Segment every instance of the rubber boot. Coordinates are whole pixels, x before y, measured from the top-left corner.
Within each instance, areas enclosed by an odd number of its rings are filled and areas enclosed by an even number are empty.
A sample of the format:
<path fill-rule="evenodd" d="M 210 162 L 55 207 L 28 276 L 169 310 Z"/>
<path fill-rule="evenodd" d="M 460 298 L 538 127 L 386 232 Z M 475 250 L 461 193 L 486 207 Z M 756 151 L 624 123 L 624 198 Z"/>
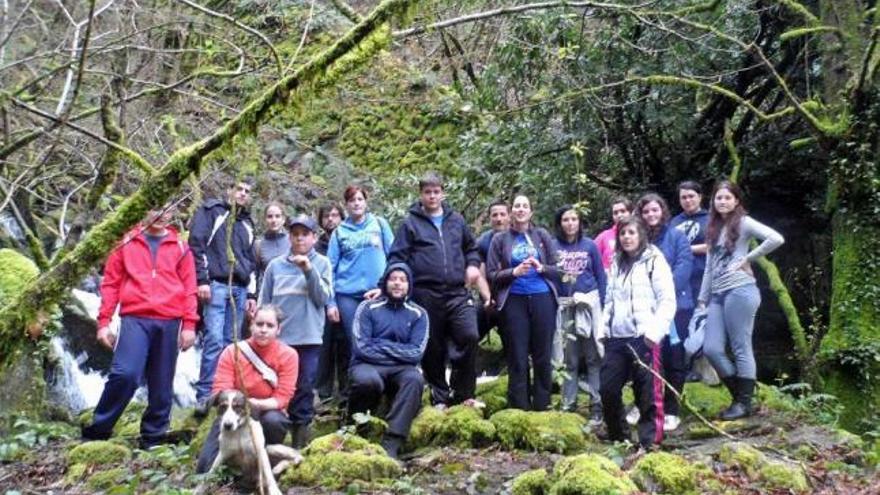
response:
<path fill-rule="evenodd" d="M 737 378 L 737 393 L 735 397 L 735 402 L 727 409 L 721 413 L 721 419 L 726 421 L 738 419 L 745 417 L 750 416 L 752 412 L 751 405 L 756 380 L 743 378 Z"/>

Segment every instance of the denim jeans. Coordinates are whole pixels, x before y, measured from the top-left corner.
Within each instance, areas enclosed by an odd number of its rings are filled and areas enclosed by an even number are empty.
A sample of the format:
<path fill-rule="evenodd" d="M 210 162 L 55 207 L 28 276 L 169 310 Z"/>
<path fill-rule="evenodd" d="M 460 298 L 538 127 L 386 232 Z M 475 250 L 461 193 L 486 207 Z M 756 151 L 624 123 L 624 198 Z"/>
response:
<path fill-rule="evenodd" d="M 202 347 L 200 374 L 196 387 L 196 400 L 201 401 L 207 399 L 210 395 L 217 364 L 221 351 L 233 341 L 233 327 L 240 328 L 242 323 L 246 305 L 247 295 L 247 287 L 231 286 L 231 292 L 227 284 L 211 281 L 211 301 L 203 310 L 204 326 L 201 343 Z M 233 306 L 235 310 L 235 320 L 233 323 Z"/>

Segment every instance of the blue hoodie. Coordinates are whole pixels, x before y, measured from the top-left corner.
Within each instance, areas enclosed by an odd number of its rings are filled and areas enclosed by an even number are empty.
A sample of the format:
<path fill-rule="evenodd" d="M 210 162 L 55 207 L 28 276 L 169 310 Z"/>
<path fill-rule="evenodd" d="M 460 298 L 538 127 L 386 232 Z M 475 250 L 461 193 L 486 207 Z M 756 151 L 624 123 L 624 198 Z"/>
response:
<path fill-rule="evenodd" d="M 334 293 L 359 296 L 369 290 L 376 288 L 386 266 L 386 258 L 394 241 L 393 232 L 385 219 L 367 213 L 361 223 L 357 224 L 350 218 L 345 219 L 334 231 L 330 238 L 327 254 L 333 269 Z M 328 306 L 336 306 L 335 298 L 328 301 Z"/>
<path fill-rule="evenodd" d="M 659 248 L 663 254 L 672 271 L 676 294 L 677 310 L 686 310 L 694 307 L 691 282 L 690 282 L 693 265 L 693 257 L 687 237 L 682 232 L 667 224 L 663 226 L 653 244 Z"/>
<path fill-rule="evenodd" d="M 706 210 L 702 209 L 692 215 L 682 212 L 671 219 L 670 225 L 685 234 L 691 245 L 705 244 L 709 214 Z M 704 272 L 707 256 L 703 254 L 701 255 L 693 255 L 693 265 L 691 277 L 691 285 L 694 299 L 698 296 Z"/>
<path fill-rule="evenodd" d="M 423 308 L 409 300 L 413 290 L 412 273 L 405 263 L 393 263 L 386 269 L 381 282 L 382 296 L 374 300 L 365 300 L 358 306 L 353 327 L 352 358 L 352 365 L 362 363 L 391 366 L 398 365 L 416 365 L 420 363 L 426 347 L 429 333 L 427 313 Z M 405 272 L 409 283 L 409 293 L 402 299 L 394 299 L 388 294 L 386 281 L 390 273 L 399 270 Z"/>
<path fill-rule="evenodd" d="M 588 237 L 583 236 L 573 243 L 569 243 L 564 239 L 557 237 L 557 255 L 560 268 L 559 272 L 560 282 L 560 296 L 571 297 L 575 292 L 588 293 L 594 290 L 598 290 L 600 295 L 600 301 L 604 301 L 607 282 L 607 276 L 601 260 L 601 256 L 594 241 Z"/>

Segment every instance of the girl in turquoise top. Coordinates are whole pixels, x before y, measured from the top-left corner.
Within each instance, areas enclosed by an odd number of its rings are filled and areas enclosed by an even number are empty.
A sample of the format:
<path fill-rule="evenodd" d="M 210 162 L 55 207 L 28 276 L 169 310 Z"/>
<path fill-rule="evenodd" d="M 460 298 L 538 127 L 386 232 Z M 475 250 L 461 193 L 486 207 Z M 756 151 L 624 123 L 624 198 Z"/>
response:
<path fill-rule="evenodd" d="M 330 239 L 327 254 L 332 266 L 335 298 L 328 302 L 327 314 L 331 322 L 341 322 L 350 345 L 352 328 L 357 307 L 364 298 L 364 293 L 375 288 L 386 267 L 386 258 L 394 240 L 392 230 L 385 219 L 368 212 L 367 201 L 367 192 L 360 186 L 351 185 L 346 188 L 344 196 L 347 217 L 334 231 Z"/>

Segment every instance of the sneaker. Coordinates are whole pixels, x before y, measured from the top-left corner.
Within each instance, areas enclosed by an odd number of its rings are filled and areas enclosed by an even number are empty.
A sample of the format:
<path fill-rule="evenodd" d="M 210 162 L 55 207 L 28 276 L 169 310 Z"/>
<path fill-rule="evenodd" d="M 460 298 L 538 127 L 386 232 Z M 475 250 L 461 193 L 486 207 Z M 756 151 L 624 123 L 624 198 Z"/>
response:
<path fill-rule="evenodd" d="M 640 418 L 640 411 L 636 406 L 632 406 L 630 410 L 626 416 L 626 422 L 632 426 L 637 424 Z"/>
<path fill-rule="evenodd" d="M 449 407 L 447 404 L 443 403 L 437 403 L 432 406 L 432 407 L 440 411 L 446 411 Z"/>
<path fill-rule="evenodd" d="M 597 426 L 603 424 L 603 414 L 601 409 L 595 408 L 591 410 L 589 421 L 589 425 L 593 426 Z"/>
<path fill-rule="evenodd" d="M 471 398 L 466 400 L 462 402 L 463 405 L 477 409 L 483 409 L 487 406 L 484 402 L 474 398 Z"/>
<path fill-rule="evenodd" d="M 677 429 L 680 425 L 681 421 L 679 417 L 674 415 L 664 415 L 664 424 L 663 428 L 665 432 L 673 431 Z"/>

